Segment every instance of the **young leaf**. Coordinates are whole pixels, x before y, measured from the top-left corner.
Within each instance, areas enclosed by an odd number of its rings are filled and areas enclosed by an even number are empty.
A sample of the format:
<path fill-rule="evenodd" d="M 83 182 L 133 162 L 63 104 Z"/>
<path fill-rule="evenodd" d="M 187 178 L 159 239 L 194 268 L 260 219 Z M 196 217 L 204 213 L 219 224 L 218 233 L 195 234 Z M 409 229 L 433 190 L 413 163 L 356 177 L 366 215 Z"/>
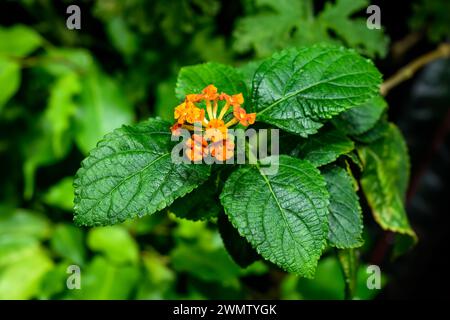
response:
<path fill-rule="evenodd" d="M 345 296 L 348 298 L 352 298 L 355 296 L 357 287 L 358 265 L 358 255 L 356 249 L 347 249 L 343 250 L 338 250 L 337 254 L 344 276 L 344 280 L 346 284 L 345 289 L 346 289 Z"/>
<path fill-rule="evenodd" d="M 257 112 L 258 120 L 275 125 L 280 128 L 300 135 L 304 137 L 316 133 L 326 120 L 346 110 L 361 104 L 377 94 L 381 78 L 380 74 L 371 61 L 363 58 L 352 50 L 331 46 L 314 46 L 300 49 L 287 50 L 275 54 L 261 65 L 256 72 L 253 80 L 252 97 L 253 111 Z"/>
<path fill-rule="evenodd" d="M 361 210 L 358 197 L 354 189 L 352 179 L 345 169 L 335 166 L 331 166 L 321 171 L 325 178 L 330 196 L 329 215 L 329 231 L 328 238 L 330 245 L 339 248 L 353 248 L 361 246 L 363 243 L 362 235 L 363 225 Z"/>
<path fill-rule="evenodd" d="M 42 42 L 42 38 L 40 36 L 35 30 L 24 25 L 16 25 L 9 28 L 0 27 L 0 55 L 15 57 L 23 57 L 29 54 L 35 50 L 40 46 Z"/>
<path fill-rule="evenodd" d="M 340 131 L 334 128 L 326 128 L 325 130 L 321 130 L 317 135 L 313 135 L 306 139 L 301 139 L 301 141 L 294 149 L 291 153 L 291 155 L 307 160 L 317 167 L 333 162 L 341 155 L 349 153 L 354 149 L 354 142 L 348 138 Z"/>
<path fill-rule="evenodd" d="M 210 84 L 214 84 L 218 88 L 219 92 L 225 92 L 229 94 L 235 94 L 242 93 L 246 98 L 247 91 L 245 83 L 243 82 L 243 78 L 239 71 L 231 66 L 210 62 L 208 63 L 185 67 L 182 68 L 178 76 L 176 88 L 176 95 L 179 100 L 184 99 L 187 94 L 200 93 L 204 88 Z"/>
<path fill-rule="evenodd" d="M 151 214 L 168 206 L 177 198 L 184 196 L 208 178 L 210 170 L 209 166 L 198 164 L 179 164 L 172 162 L 171 153 L 173 145 L 169 129 L 170 123 L 157 119 L 151 119 L 134 126 L 124 126 L 107 135 L 82 163 L 82 167 L 78 171 L 74 181 L 75 197 L 75 220 L 78 224 L 92 226 L 116 224 L 130 218 Z"/>
<path fill-rule="evenodd" d="M 220 199 L 232 223 L 238 230 L 264 258 L 276 264 L 287 271 L 307 277 L 313 277 L 318 260 L 325 246 L 328 233 L 328 195 L 325 182 L 319 171 L 309 162 L 287 156 L 280 156 L 278 172 L 273 175 L 265 175 L 258 166 L 249 166 L 243 167 L 232 173 L 226 182 Z"/>
<path fill-rule="evenodd" d="M 332 120 L 335 125 L 340 129 L 346 133 L 350 135 L 358 135 L 363 133 L 367 131 L 373 127 L 379 119 L 384 111 L 387 107 L 386 101 L 380 96 L 376 96 L 370 100 L 360 106 L 355 107 L 340 114 Z"/>
<path fill-rule="evenodd" d="M 408 235 L 416 239 L 415 233 L 410 226 L 404 207 L 404 200 L 409 178 L 409 171 L 410 167 L 406 144 L 398 128 L 394 124 L 389 124 L 387 135 L 368 146 L 361 146 L 358 150 L 359 155 L 364 165 L 364 169 L 361 180 L 362 189 L 372 210 L 375 219 L 383 229 L 392 231 Z"/>
<path fill-rule="evenodd" d="M 4 57 L 0 57 L 0 85 L 2 89 L 0 92 L 0 111 L 9 99 L 16 93 L 19 88 L 21 77 L 21 72 L 19 64 Z"/>

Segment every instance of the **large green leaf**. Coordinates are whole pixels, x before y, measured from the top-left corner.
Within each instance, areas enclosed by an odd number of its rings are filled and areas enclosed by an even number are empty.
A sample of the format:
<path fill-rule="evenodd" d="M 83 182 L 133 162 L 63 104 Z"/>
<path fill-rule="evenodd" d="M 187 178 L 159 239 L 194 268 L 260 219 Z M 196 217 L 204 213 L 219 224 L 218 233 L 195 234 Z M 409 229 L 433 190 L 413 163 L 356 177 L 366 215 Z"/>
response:
<path fill-rule="evenodd" d="M 0 111 L 8 100 L 15 94 L 19 87 L 20 83 L 21 76 L 21 72 L 19 64 L 6 58 L 0 56 L 0 87 L 2 88 L 0 91 Z"/>
<path fill-rule="evenodd" d="M 329 215 L 329 232 L 328 239 L 331 245 L 338 248 L 353 248 L 361 246 L 363 243 L 362 235 L 363 225 L 361 210 L 358 197 L 355 191 L 352 178 L 345 169 L 335 166 L 323 169 L 322 173 L 325 178 L 330 196 Z"/>
<path fill-rule="evenodd" d="M 184 99 L 187 94 L 199 93 L 207 86 L 211 84 L 215 85 L 218 89 L 219 92 L 224 92 L 228 94 L 234 94 L 243 93 L 244 97 L 247 95 L 247 90 L 242 76 L 238 70 L 230 66 L 217 63 L 208 62 L 208 63 L 185 67 L 182 68 L 178 76 L 176 88 L 176 97 L 181 100 Z"/>
<path fill-rule="evenodd" d="M 0 55 L 15 57 L 22 57 L 27 55 L 37 49 L 42 43 L 42 39 L 38 33 L 32 29 L 26 26 L 22 25 L 16 25 L 9 28 L 0 27 Z"/>
<path fill-rule="evenodd" d="M 80 104 L 75 117 L 76 123 L 76 141 L 81 150 L 86 154 L 91 150 L 104 135 L 116 128 L 124 124 L 129 124 L 133 122 L 134 116 L 132 107 L 128 102 L 120 87 L 114 79 L 107 76 L 94 68 L 83 79 L 81 91 Z"/>
<path fill-rule="evenodd" d="M 331 46 L 315 46 L 299 49 L 286 50 L 275 54 L 261 65 L 256 72 L 253 80 L 252 93 L 252 104 L 259 120 L 275 125 L 280 128 L 300 135 L 305 137 L 316 132 L 326 120 L 346 110 L 361 104 L 377 94 L 381 78 L 380 74 L 371 61 L 363 58 L 352 50 Z"/>
<path fill-rule="evenodd" d="M 351 109 L 340 114 L 334 119 L 333 118 L 333 123 L 340 129 L 346 133 L 352 135 L 358 135 L 366 132 L 373 127 L 380 118 L 382 114 L 387 107 L 386 101 L 380 96 L 376 96 L 360 106 Z"/>
<path fill-rule="evenodd" d="M 364 193 L 371 208 L 375 219 L 382 228 L 410 236 L 416 238 L 415 232 L 411 229 L 404 207 L 404 199 L 408 184 L 410 167 L 406 144 L 399 129 L 394 125 L 390 123 L 387 134 L 384 137 L 369 145 L 365 146 L 361 146 L 358 150 L 359 155 L 363 163 L 364 169 L 361 181 L 361 185 Z"/>
<path fill-rule="evenodd" d="M 197 164 L 174 163 L 171 158 L 172 148 L 174 144 L 171 140 L 170 123 L 157 119 L 151 119 L 135 126 L 124 126 L 107 135 L 82 163 L 82 167 L 78 171 L 74 181 L 75 197 L 75 221 L 81 225 L 108 225 L 117 223 L 130 218 L 151 214 L 168 206 L 177 198 L 187 194 L 208 178 L 210 170 L 209 166 Z"/>
<path fill-rule="evenodd" d="M 249 241 L 264 258 L 278 265 L 287 271 L 308 277 L 313 277 L 318 260 L 325 246 L 328 233 L 328 195 L 325 182 L 319 171 L 307 161 L 301 160 L 287 156 L 280 156 L 278 171 L 275 175 L 265 175 L 258 166 L 245 166 L 232 173 L 225 185 L 221 197 L 222 204 L 233 225 L 238 229 L 239 233 Z"/>
<path fill-rule="evenodd" d="M 354 148 L 354 143 L 340 131 L 334 128 L 323 128 L 326 130 L 321 130 L 318 134 L 310 136 L 309 138 L 301 140 L 291 153 L 291 155 L 296 156 L 309 161 L 317 167 L 333 162 L 341 155 L 351 152 Z"/>

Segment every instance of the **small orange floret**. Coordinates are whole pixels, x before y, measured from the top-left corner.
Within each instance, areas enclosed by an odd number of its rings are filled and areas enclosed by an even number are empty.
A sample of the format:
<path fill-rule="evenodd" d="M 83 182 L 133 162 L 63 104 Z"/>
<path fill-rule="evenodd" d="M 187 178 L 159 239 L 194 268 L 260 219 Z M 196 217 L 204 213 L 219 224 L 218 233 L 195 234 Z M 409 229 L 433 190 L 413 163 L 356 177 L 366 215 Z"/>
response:
<path fill-rule="evenodd" d="M 245 110 L 246 109 L 244 109 L 240 107 L 234 107 L 233 114 L 240 124 L 247 126 L 254 123 L 256 118 L 256 113 L 247 114 Z"/>
<path fill-rule="evenodd" d="M 206 147 L 208 145 L 205 139 L 203 139 L 200 135 L 194 134 L 193 134 L 191 138 L 189 138 L 186 142 L 186 146 L 189 148 L 185 150 L 186 157 L 187 156 L 191 161 L 201 161 L 208 151 Z"/>
<path fill-rule="evenodd" d="M 210 154 L 218 160 L 220 161 L 224 161 L 229 159 L 233 157 L 234 155 L 234 148 L 235 146 L 233 142 L 227 139 L 219 141 L 218 141 L 214 143 L 210 144 L 209 149 Z"/>
<path fill-rule="evenodd" d="M 202 90 L 203 96 L 204 99 L 209 100 L 215 100 L 219 98 L 218 90 L 217 89 L 214 85 L 211 84 Z"/>

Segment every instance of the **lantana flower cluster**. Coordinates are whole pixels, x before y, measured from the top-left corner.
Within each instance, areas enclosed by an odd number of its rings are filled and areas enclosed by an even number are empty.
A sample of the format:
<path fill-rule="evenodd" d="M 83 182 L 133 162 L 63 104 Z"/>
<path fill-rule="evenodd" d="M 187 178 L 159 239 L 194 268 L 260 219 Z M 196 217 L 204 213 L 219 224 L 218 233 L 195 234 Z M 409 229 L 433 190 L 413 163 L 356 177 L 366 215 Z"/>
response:
<path fill-rule="evenodd" d="M 182 128 L 188 130 L 192 133 L 190 138 L 186 142 L 185 154 L 191 161 L 200 161 L 209 155 L 220 161 L 224 161 L 234 156 L 234 146 L 233 137 L 229 134 L 228 129 L 238 124 L 245 126 L 255 123 L 256 113 L 252 113 L 248 114 L 245 109 L 240 106 L 245 102 L 242 93 L 231 95 L 224 93 L 218 93 L 218 89 L 214 85 L 210 84 L 199 94 L 188 94 L 183 102 L 175 108 L 174 115 L 176 122 L 171 128 L 172 134 L 179 135 Z M 224 118 L 228 118 L 230 108 L 233 108 L 232 113 L 232 118 L 225 123 Z M 203 101 L 206 108 L 198 107 Z"/>

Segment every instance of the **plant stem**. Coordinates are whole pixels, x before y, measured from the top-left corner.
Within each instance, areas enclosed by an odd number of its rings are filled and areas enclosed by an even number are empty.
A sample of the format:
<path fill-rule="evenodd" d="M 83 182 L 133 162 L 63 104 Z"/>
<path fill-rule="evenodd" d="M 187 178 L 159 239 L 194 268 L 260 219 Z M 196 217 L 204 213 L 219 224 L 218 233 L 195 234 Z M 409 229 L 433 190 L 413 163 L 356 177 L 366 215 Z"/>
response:
<path fill-rule="evenodd" d="M 381 85 L 380 90 L 381 94 L 384 96 L 394 87 L 406 80 L 410 79 L 418 70 L 427 64 L 431 62 L 442 58 L 446 58 L 450 57 L 450 44 L 446 43 L 442 43 L 438 48 L 428 53 L 421 56 L 405 66 L 388 79 Z"/>

